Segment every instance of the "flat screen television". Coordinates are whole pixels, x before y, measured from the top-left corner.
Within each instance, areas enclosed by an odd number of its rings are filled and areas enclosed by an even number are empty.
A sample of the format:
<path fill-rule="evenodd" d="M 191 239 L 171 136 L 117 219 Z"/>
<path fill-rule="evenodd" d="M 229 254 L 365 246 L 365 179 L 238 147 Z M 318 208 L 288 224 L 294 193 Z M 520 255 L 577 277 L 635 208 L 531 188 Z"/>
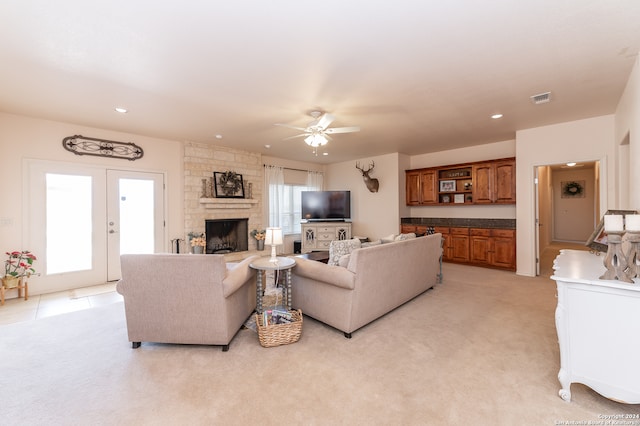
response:
<path fill-rule="evenodd" d="M 350 191 L 343 190 L 341 191 L 301 191 L 301 207 L 302 219 L 308 221 L 348 221 L 351 219 L 350 198 Z"/>

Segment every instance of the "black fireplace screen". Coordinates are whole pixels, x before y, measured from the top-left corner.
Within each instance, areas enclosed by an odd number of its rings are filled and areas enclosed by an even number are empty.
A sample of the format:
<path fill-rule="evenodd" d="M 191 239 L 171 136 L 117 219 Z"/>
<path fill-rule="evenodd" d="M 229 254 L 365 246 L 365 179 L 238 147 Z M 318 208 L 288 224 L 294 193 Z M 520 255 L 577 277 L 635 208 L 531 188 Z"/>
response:
<path fill-rule="evenodd" d="M 233 252 L 248 251 L 248 219 L 232 219 L 210 220 L 205 220 L 205 227 L 207 243 L 206 249 L 206 253 L 213 254 L 221 254 Z"/>

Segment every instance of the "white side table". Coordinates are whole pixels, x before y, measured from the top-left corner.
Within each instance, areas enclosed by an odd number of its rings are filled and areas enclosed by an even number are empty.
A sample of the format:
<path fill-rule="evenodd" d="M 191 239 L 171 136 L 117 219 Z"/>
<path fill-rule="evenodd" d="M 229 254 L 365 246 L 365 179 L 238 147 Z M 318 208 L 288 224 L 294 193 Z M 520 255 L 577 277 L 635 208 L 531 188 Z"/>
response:
<path fill-rule="evenodd" d="M 276 271 L 285 271 L 287 309 L 291 311 L 291 270 L 296 264 L 295 259 L 286 257 L 277 257 L 275 262 L 271 262 L 270 257 L 262 257 L 250 263 L 250 267 L 257 270 L 257 277 L 256 282 L 257 286 L 256 291 L 256 313 L 261 314 L 263 309 L 262 306 L 263 278 L 264 272 L 269 270 Z"/>

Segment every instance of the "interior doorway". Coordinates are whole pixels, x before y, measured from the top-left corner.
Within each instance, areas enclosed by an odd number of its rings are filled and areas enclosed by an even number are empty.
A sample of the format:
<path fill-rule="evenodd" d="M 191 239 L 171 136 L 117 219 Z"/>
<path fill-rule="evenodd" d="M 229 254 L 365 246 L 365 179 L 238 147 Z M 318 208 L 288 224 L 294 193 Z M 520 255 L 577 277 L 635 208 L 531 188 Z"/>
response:
<path fill-rule="evenodd" d="M 559 164 L 539 166 L 536 169 L 536 217 L 537 275 L 551 275 L 553 261 L 561 249 L 565 248 L 574 249 L 589 249 L 584 245 L 596 226 L 600 216 L 599 208 L 600 200 L 600 166 L 599 161 L 572 164 Z"/>

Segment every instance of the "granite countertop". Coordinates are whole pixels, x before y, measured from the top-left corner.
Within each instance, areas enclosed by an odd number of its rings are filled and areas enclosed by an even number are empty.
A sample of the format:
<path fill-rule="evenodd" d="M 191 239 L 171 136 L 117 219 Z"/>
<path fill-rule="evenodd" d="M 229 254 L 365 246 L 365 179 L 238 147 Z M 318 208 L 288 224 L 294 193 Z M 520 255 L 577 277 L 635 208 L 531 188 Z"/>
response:
<path fill-rule="evenodd" d="M 494 229 L 516 229 L 516 219 L 497 219 L 475 218 L 401 218 L 401 224 L 421 225 L 432 226 L 457 227 L 481 228 Z"/>

